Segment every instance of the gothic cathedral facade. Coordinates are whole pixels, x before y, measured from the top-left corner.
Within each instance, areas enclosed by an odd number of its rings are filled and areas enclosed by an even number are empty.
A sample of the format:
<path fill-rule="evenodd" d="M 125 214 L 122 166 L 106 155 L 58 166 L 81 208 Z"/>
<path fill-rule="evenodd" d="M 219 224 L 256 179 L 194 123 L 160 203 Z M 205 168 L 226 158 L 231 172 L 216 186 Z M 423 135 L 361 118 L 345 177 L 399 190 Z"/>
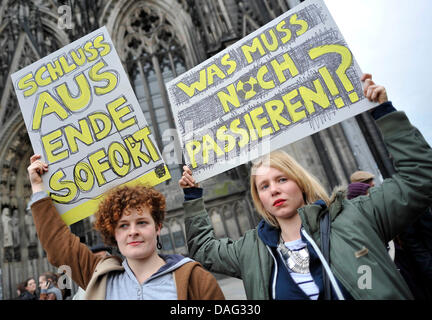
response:
<path fill-rule="evenodd" d="M 31 189 L 26 170 L 33 152 L 10 78 L 11 74 L 101 26 L 107 27 L 160 150 L 171 142 L 163 133 L 175 126 L 166 91 L 165 83 L 210 57 L 301 2 L 296 0 L 43 0 L 2 0 L 0 4 L 0 256 L 0 299 L 11 299 L 15 297 L 17 284 L 30 277 L 36 278 L 45 271 L 58 271 L 46 260 L 46 255 L 39 243 L 28 204 L 31 196 Z M 316 176 L 330 192 L 335 186 L 346 184 L 351 173 L 359 168 L 386 177 L 392 172 L 376 128 L 367 121 L 367 115 L 360 115 L 285 147 L 287 151 Z M 238 238 L 247 230 L 256 226 L 259 220 L 250 199 L 248 180 L 249 164 L 245 164 L 203 182 L 205 198 L 216 236 Z M 187 254 L 182 207 L 183 195 L 177 184 L 181 174 L 181 164 L 169 164 L 172 180 L 157 187 L 167 196 L 167 215 L 162 234 L 163 253 Z M 71 226 L 71 230 L 90 247 L 101 240 L 92 229 L 92 216 Z"/>

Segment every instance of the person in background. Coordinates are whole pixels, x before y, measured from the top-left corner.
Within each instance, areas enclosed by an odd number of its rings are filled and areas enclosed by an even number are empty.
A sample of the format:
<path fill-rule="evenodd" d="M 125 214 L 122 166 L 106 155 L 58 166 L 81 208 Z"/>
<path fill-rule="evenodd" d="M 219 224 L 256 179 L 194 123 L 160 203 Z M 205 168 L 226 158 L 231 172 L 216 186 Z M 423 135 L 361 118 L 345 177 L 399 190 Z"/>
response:
<path fill-rule="evenodd" d="M 23 292 L 24 294 L 25 288 L 25 282 L 22 282 L 18 283 L 16 291 L 17 295 L 15 299 L 13 300 L 20 300 L 20 297 Z"/>
<path fill-rule="evenodd" d="M 37 287 L 36 282 L 34 278 L 28 278 L 28 279 L 18 285 L 17 291 L 19 291 L 19 295 L 17 299 L 20 300 L 38 300 L 37 294 L 36 293 L 36 289 Z"/>
<path fill-rule="evenodd" d="M 414 223 L 410 225 L 394 239 L 395 247 L 395 256 L 394 261 L 397 267 L 409 286 L 416 300 L 432 300 L 432 212 L 430 206 L 424 214 L 419 217 Z"/>
<path fill-rule="evenodd" d="M 372 187 L 376 186 L 375 185 L 374 179 L 375 177 L 372 173 L 365 171 L 355 171 L 350 177 L 351 184 L 352 183 L 362 183 L 370 185 Z"/>
<path fill-rule="evenodd" d="M 348 185 L 347 192 L 347 198 L 351 200 L 361 195 L 367 195 L 370 187 L 371 187 L 371 185 L 367 183 L 359 182 L 353 182 Z"/>
<path fill-rule="evenodd" d="M 39 281 L 40 293 L 39 300 L 63 300 L 63 296 L 61 291 L 57 286 L 57 278 L 55 274 L 51 272 L 45 272 L 39 277 Z"/>

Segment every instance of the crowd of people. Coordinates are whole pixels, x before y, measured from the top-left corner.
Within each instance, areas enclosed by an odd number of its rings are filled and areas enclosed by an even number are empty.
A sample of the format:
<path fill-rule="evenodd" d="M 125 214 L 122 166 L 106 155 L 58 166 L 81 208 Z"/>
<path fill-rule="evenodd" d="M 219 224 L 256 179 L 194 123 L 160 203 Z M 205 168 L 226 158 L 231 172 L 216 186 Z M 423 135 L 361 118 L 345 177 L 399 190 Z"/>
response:
<path fill-rule="evenodd" d="M 38 287 L 35 278 L 31 277 L 22 282 L 17 285 L 17 295 L 16 300 L 70 300 L 68 299 L 76 300 L 80 300 L 84 299 L 85 291 L 79 286 L 73 297 L 71 294 L 71 288 L 59 288 L 58 281 L 63 274 L 57 274 L 53 272 L 45 272 L 39 276 L 38 281 L 39 285 Z M 103 257 L 111 254 L 112 248 L 101 243 L 98 243 L 89 248 L 96 256 Z"/>
<path fill-rule="evenodd" d="M 224 295 L 211 271 L 242 279 L 247 299 L 323 299 L 330 300 L 361 299 L 431 299 L 432 248 L 431 237 L 432 166 L 432 150 L 420 133 L 409 121 L 404 112 L 397 111 L 388 99 L 385 88 L 375 84 L 370 73 L 362 76 L 365 98 L 381 104 L 371 112 L 394 162 L 396 173 L 375 187 L 374 175 L 364 171 L 354 173 L 347 188 L 334 192 L 330 197 L 321 183 L 284 151 L 275 151 L 256 160 L 253 164 L 250 175 L 250 190 L 255 207 L 262 219 L 256 228 L 248 231 L 237 240 L 216 238 L 203 199 L 203 190 L 195 180 L 190 169 L 186 165 L 178 185 L 184 190 L 185 230 L 190 257 L 161 254 L 160 234 L 165 216 L 165 196 L 153 188 L 140 185 L 117 187 L 106 194 L 95 215 L 95 229 L 100 232 L 105 244 L 116 247 L 124 259 L 107 253 L 99 255 L 80 242 L 61 219 L 51 199 L 43 188 L 43 174 L 49 169 L 39 154 L 31 157 L 28 171 L 32 189 L 31 207 L 38 236 L 51 264 L 55 266 L 66 265 L 71 266 L 73 279 L 82 289 L 81 299 L 224 299 Z M 45 273 L 39 277 L 40 294 L 36 294 L 36 281 L 30 278 L 19 287 L 20 299 L 63 299 L 54 278 Z M 397 243 L 394 261 L 386 251 L 389 241 Z M 361 270 L 369 270 L 368 279 L 360 281 Z"/>
<path fill-rule="evenodd" d="M 52 272 L 45 272 L 40 275 L 38 280 L 39 286 L 39 291 L 37 288 L 37 284 L 35 278 L 28 278 L 23 282 L 18 284 L 17 289 L 17 300 L 63 300 L 67 298 L 69 293 L 66 289 L 60 290 L 57 283 L 59 275 Z"/>

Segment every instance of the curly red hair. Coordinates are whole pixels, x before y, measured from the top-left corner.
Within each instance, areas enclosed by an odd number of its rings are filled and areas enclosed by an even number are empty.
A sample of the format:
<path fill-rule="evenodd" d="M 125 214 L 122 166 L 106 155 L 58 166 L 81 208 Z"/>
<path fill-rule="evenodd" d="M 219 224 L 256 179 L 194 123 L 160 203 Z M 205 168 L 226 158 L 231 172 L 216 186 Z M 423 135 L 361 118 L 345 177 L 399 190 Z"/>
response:
<path fill-rule="evenodd" d="M 151 215 L 155 222 L 156 226 L 161 226 L 165 217 L 166 201 L 164 195 L 155 189 L 141 185 L 134 186 L 120 186 L 109 191 L 99 205 L 99 207 L 95 215 L 96 219 L 93 226 L 97 230 L 101 233 L 104 243 L 113 247 L 117 245 L 115 238 L 115 230 L 117 223 L 124 214 L 128 215 L 129 209 L 136 209 L 142 207 L 146 207 L 150 209 Z"/>

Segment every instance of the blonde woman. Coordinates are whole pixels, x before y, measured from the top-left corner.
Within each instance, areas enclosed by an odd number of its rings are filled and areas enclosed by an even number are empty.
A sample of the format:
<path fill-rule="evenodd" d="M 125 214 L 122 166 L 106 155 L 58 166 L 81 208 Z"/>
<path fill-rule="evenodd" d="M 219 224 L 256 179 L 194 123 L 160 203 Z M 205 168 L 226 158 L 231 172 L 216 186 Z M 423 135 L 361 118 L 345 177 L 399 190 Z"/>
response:
<path fill-rule="evenodd" d="M 374 84 L 371 75 L 365 74 L 361 79 L 364 83 L 364 93 L 367 99 L 381 103 L 372 113 L 394 160 L 397 173 L 378 187 L 371 188 L 368 195 L 348 200 L 342 192 L 336 192 L 330 199 L 318 181 L 307 172 L 287 154 L 281 151 L 275 151 L 255 162 L 251 171 L 250 186 L 254 204 L 263 219 L 256 228 L 247 232 L 238 240 L 216 239 L 202 199 L 202 192 L 186 166 L 179 182 L 185 193 L 186 230 L 190 255 L 212 271 L 243 279 L 247 299 L 412 299 L 412 294 L 387 253 L 385 245 L 417 217 L 417 212 L 424 212 L 432 198 L 432 150 L 415 127 L 411 125 L 403 112 L 397 112 L 387 98 L 385 88 Z"/>

